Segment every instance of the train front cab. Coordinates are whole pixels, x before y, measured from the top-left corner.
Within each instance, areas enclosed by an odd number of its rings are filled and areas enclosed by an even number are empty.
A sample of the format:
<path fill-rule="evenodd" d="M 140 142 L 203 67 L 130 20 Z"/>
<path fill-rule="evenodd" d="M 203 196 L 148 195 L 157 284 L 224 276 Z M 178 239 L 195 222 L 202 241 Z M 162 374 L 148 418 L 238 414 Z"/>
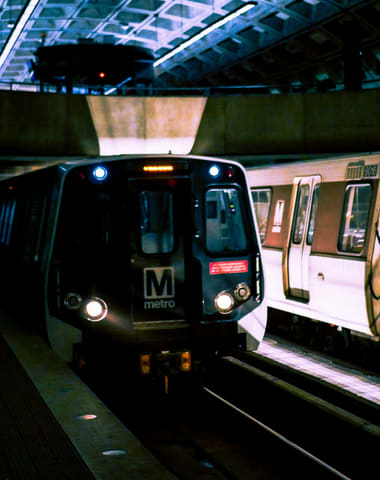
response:
<path fill-rule="evenodd" d="M 272 184 L 268 185 L 263 171 L 257 176 L 254 169 L 248 173 L 263 244 L 264 263 L 269 281 L 267 285 L 268 305 L 275 309 L 320 321 L 360 334 L 374 338 L 380 335 L 380 261 L 379 208 L 380 200 L 378 188 L 379 168 L 379 156 L 363 158 L 334 159 L 317 162 L 306 162 L 272 167 L 271 172 Z"/>
<path fill-rule="evenodd" d="M 226 352 L 237 346 L 255 348 L 264 336 L 266 316 L 265 307 L 256 312 L 263 299 L 263 277 L 259 247 L 251 212 L 251 205 L 244 172 L 239 165 L 217 161 L 168 157 L 109 162 L 102 165 L 107 171 L 106 179 L 94 179 L 92 175 L 96 165 L 73 166 L 61 171 L 62 197 L 49 278 L 49 308 L 54 316 L 83 331 L 82 349 L 101 352 L 108 348 L 126 358 L 128 353 L 143 354 L 140 366 L 145 371 L 149 371 L 151 361 L 159 360 L 173 370 L 183 367 L 180 352 L 190 352 L 194 364 L 217 351 Z M 102 318 L 90 318 L 86 304 L 93 300 L 102 302 L 107 311 Z"/>

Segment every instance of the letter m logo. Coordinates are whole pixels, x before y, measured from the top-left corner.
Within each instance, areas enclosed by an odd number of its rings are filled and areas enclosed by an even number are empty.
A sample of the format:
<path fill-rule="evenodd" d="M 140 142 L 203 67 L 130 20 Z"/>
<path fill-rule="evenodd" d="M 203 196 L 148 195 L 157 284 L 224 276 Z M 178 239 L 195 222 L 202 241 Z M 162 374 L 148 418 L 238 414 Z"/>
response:
<path fill-rule="evenodd" d="M 148 299 L 173 298 L 175 296 L 174 279 L 174 267 L 159 267 L 155 268 L 144 268 L 144 298 Z"/>

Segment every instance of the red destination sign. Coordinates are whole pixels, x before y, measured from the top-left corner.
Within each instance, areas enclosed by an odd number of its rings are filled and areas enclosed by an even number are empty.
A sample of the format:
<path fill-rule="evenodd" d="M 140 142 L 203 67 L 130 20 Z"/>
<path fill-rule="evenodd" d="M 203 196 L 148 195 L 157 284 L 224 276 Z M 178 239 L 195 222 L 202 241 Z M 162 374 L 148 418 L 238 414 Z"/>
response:
<path fill-rule="evenodd" d="M 248 260 L 240 260 L 238 261 L 231 261 L 209 262 L 209 271 L 210 275 L 221 274 L 241 273 L 248 272 Z"/>

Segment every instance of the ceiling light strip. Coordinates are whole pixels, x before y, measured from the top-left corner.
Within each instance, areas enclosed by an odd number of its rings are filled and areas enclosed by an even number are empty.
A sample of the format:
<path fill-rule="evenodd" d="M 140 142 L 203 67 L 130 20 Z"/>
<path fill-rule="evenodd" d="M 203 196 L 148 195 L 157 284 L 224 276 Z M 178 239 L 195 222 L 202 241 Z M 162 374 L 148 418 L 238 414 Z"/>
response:
<path fill-rule="evenodd" d="M 4 46 L 0 55 L 0 69 L 2 68 L 6 60 L 24 27 L 26 23 L 30 18 L 33 12 L 40 0 L 30 0 L 26 5 L 24 9 Z"/>
<path fill-rule="evenodd" d="M 217 21 L 202 30 L 193 36 L 186 40 L 170 51 L 158 59 L 153 63 L 153 66 L 156 67 L 160 65 L 167 60 L 171 58 L 175 55 L 204 37 L 216 29 L 219 28 L 227 23 L 232 20 L 253 8 L 258 3 L 254 2 L 248 2 L 243 6 L 234 11 Z"/>

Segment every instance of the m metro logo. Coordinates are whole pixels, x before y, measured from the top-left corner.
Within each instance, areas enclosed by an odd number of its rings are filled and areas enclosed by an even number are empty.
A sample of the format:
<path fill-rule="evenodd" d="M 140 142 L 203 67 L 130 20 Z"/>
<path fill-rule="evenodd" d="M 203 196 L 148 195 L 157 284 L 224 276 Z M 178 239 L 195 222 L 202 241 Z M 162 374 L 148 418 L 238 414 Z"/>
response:
<path fill-rule="evenodd" d="M 167 300 L 175 297 L 175 271 L 174 267 L 156 267 L 154 268 L 144 268 L 144 300 L 144 309 L 171 308 L 175 307 L 175 300 Z"/>
<path fill-rule="evenodd" d="M 154 268 L 144 268 L 144 298 L 148 299 L 173 298 L 175 296 L 174 285 L 174 267 L 158 267 Z"/>

